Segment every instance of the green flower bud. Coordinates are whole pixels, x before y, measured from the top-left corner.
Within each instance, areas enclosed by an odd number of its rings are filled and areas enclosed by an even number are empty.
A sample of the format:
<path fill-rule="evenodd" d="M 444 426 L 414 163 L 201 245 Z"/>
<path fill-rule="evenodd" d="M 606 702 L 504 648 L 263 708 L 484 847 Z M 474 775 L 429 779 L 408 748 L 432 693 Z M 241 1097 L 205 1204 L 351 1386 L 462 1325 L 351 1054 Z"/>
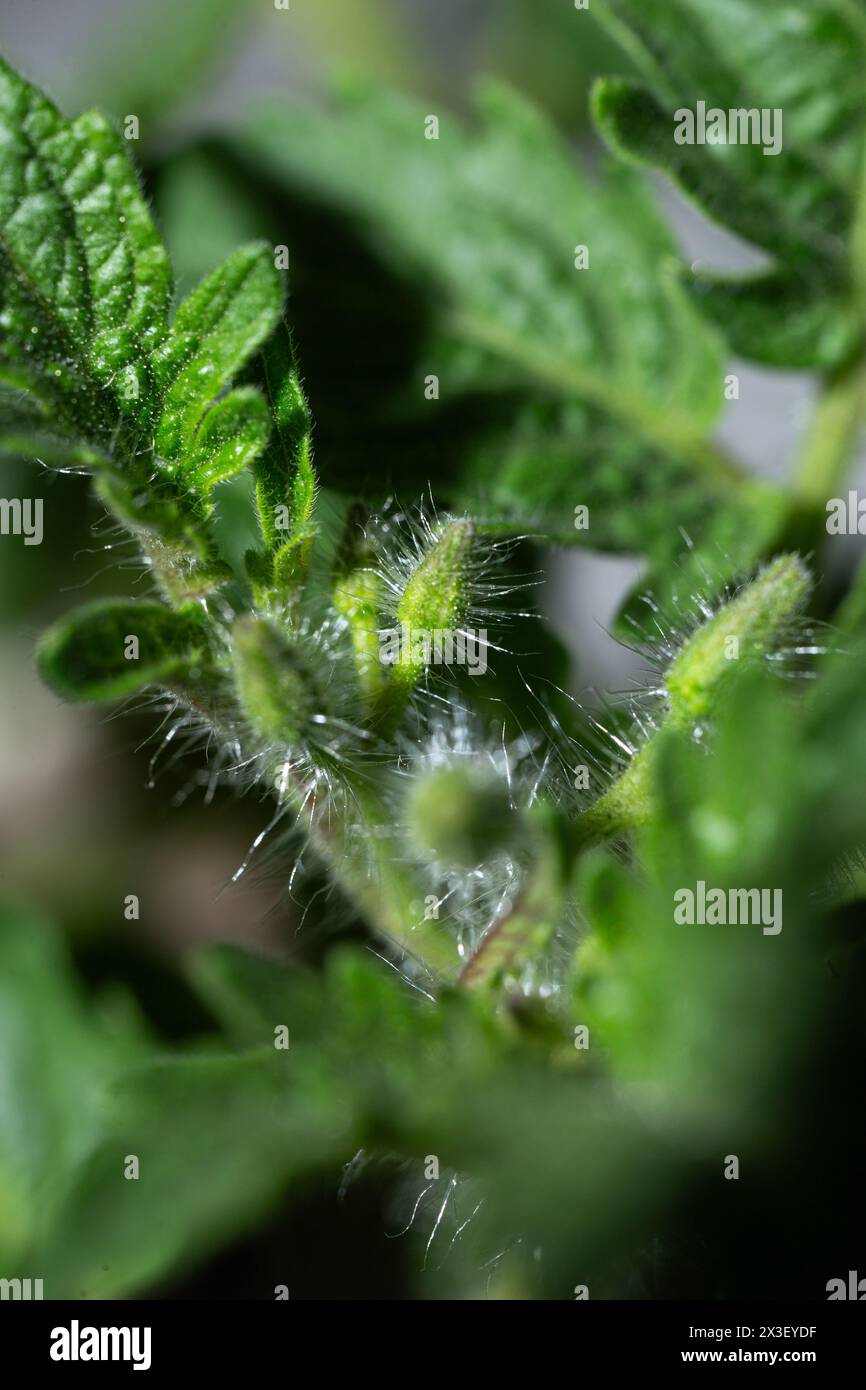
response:
<path fill-rule="evenodd" d="M 413 571 L 398 603 L 395 615 L 401 630 L 408 633 L 410 641 L 409 659 L 403 659 L 392 668 L 391 679 L 411 688 L 424 672 L 424 658 L 415 651 L 413 637 L 438 632 L 455 632 L 468 617 L 471 560 L 474 537 L 473 523 L 467 519 L 458 519 L 447 524 Z"/>
<path fill-rule="evenodd" d="M 434 855 L 451 866 L 470 868 L 506 847 L 514 840 L 520 819 L 511 807 L 504 787 L 494 779 L 464 767 L 442 768 L 419 776 L 408 797 L 407 812 L 410 835 L 422 853 Z"/>
<path fill-rule="evenodd" d="M 383 585 L 381 575 L 371 567 L 351 569 L 336 581 L 333 592 L 333 603 L 336 610 L 349 624 L 358 682 L 363 695 L 369 699 L 380 693 L 385 683 L 385 670 L 379 655 L 379 616 L 383 602 Z"/>
<path fill-rule="evenodd" d="M 670 722 L 688 726 L 706 716 L 717 705 L 721 690 L 737 669 L 766 655 L 808 598 L 811 586 L 810 573 L 797 555 L 786 555 L 778 558 L 698 629 L 686 643 L 669 668 L 665 682 L 670 704 Z"/>
<path fill-rule="evenodd" d="M 669 666 L 664 682 L 669 703 L 659 728 L 694 729 L 718 708 L 728 684 L 745 665 L 751 665 L 769 654 L 809 597 L 812 578 L 798 555 L 786 555 L 775 560 L 695 631 Z M 597 802 L 578 819 L 577 843 L 586 844 L 648 822 L 652 816 L 652 773 L 656 742 L 651 737 Z"/>

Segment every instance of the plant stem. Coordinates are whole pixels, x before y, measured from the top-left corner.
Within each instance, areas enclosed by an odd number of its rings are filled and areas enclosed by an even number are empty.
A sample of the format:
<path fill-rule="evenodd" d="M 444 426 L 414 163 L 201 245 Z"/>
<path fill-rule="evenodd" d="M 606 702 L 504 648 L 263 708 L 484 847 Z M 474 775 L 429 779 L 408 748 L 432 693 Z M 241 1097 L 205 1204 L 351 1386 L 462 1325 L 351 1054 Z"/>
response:
<path fill-rule="evenodd" d="M 855 290 L 860 309 L 861 325 L 866 334 L 866 151 L 861 157 L 861 164 L 849 242 L 849 257 Z"/>
<path fill-rule="evenodd" d="M 327 866 L 330 873 L 376 933 L 416 960 L 435 979 L 454 979 L 457 965 L 455 948 L 447 932 L 418 915 L 417 903 L 423 903 L 424 895 L 408 867 L 402 862 L 392 823 L 376 792 L 367 785 L 353 787 L 355 804 L 360 806 L 365 835 L 352 834 L 352 820 L 342 821 L 330 806 L 326 819 L 312 811 L 305 791 L 290 781 L 284 793 L 291 800 L 314 849 Z"/>
<path fill-rule="evenodd" d="M 652 739 L 640 748 L 626 768 L 600 797 L 580 815 L 574 825 L 574 848 L 577 853 L 605 840 L 613 838 L 648 822 L 651 818 L 650 767 L 653 745 Z"/>
<path fill-rule="evenodd" d="M 816 406 L 799 463 L 792 482 L 792 499 L 795 507 L 808 513 L 823 514 L 828 500 L 837 494 L 845 479 L 864 416 L 866 405 L 866 364 L 861 356 L 827 380 L 824 391 Z"/>

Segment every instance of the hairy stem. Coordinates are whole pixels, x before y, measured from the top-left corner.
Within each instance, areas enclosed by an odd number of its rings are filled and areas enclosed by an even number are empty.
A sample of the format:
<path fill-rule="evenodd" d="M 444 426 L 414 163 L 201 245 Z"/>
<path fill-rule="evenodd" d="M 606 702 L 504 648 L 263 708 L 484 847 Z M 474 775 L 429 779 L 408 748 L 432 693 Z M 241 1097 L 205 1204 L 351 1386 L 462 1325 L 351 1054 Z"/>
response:
<path fill-rule="evenodd" d="M 497 987 L 508 974 L 514 974 L 523 966 L 543 953 L 553 937 L 562 910 L 571 862 L 570 829 L 550 808 L 539 807 L 536 818 L 536 857 L 523 886 L 514 901 L 490 927 L 479 942 L 460 974 L 459 983 L 468 988 Z"/>
<path fill-rule="evenodd" d="M 393 825 L 376 790 L 367 785 L 353 787 L 355 806 L 362 814 L 356 819 L 342 819 L 330 806 L 327 818 L 316 814 L 302 788 L 289 781 L 284 794 L 291 801 L 317 855 L 374 932 L 419 963 L 435 979 L 452 980 L 456 973 L 456 957 L 453 941 L 437 923 L 423 918 L 424 895 L 411 870 L 401 859 L 401 851 L 393 831 Z M 358 833 L 358 825 L 364 824 L 364 835 Z"/>

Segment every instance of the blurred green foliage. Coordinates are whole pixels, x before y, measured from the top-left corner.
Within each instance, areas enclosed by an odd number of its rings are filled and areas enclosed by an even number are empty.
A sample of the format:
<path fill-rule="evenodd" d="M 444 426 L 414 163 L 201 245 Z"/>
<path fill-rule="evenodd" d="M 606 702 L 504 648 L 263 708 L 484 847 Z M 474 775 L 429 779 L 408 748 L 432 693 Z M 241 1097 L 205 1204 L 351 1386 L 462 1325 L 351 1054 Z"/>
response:
<path fill-rule="evenodd" d="M 89 151 L 131 217 L 125 231 L 82 218 L 77 232 L 103 292 L 86 300 L 47 193 L 28 226 L 13 215 L 26 173 L 18 137 L 56 119 L 15 89 L 4 108 L 5 289 L 4 442 L 16 480 L 22 456 L 101 467 L 102 497 L 127 523 L 197 552 L 191 570 L 171 551 L 162 579 L 220 583 L 225 605 L 270 604 L 310 568 L 321 605 L 354 501 L 376 507 L 391 490 L 470 511 L 480 530 L 640 554 L 659 608 L 630 602 L 625 615 L 661 632 L 663 668 L 724 583 L 792 539 L 818 545 L 821 497 L 841 481 L 862 416 L 862 6 L 795 1 L 598 0 L 606 30 L 569 6 L 512 1 L 474 39 L 491 67 L 520 81 L 573 136 L 582 123 L 589 77 L 616 71 L 595 93 L 595 120 L 616 155 L 669 172 L 705 209 L 774 257 L 771 270 L 742 284 L 686 275 L 640 174 L 619 165 L 590 166 L 525 99 L 494 83 L 472 105 L 460 72 L 442 74 L 398 6 L 327 5 L 293 4 L 304 33 L 426 98 L 401 98 L 365 81 L 345 83 L 325 111 L 271 103 L 213 135 L 185 137 L 183 120 L 250 20 L 245 5 L 151 6 L 80 75 L 82 99 L 141 116 L 147 172 L 177 280 L 107 123 L 54 124 L 45 164 L 71 178 Z M 737 667 L 703 729 L 673 725 L 652 737 L 651 820 L 628 841 L 565 856 L 565 883 L 545 879 L 560 917 L 549 987 L 482 992 L 441 985 L 434 1002 L 358 947 L 327 951 L 323 969 L 290 968 L 232 948 L 210 949 L 192 960 L 182 1041 L 167 1042 L 138 988 L 83 983 L 58 930 L 26 905 L 0 909 L 0 1273 L 43 1276 L 49 1298 L 146 1294 L 270 1219 L 284 1197 L 366 1154 L 381 1154 L 446 1275 L 415 1286 L 478 1297 L 490 1267 L 523 1296 L 568 1297 L 580 1282 L 595 1296 L 823 1296 L 824 1279 L 851 1266 L 866 1234 L 860 1197 L 859 1076 L 864 1058 L 862 868 L 866 761 L 864 583 L 861 572 L 827 641 L 796 627 L 793 644 L 839 646 L 804 683 Z M 826 373 L 824 404 L 793 495 L 755 483 L 713 443 L 730 352 Z M 132 622 L 159 659 L 136 675 L 163 683 L 192 661 L 198 701 L 226 652 L 194 641 L 168 606 L 97 606 L 55 628 L 42 659 L 55 684 L 86 698 L 121 694 L 105 653 Z M 710 163 L 667 138 L 671 107 L 705 97 L 725 107 L 753 89 L 785 109 L 793 146 L 773 161 L 755 149 L 713 148 Z M 781 891 L 785 927 L 771 939 L 756 926 L 676 926 L 672 896 L 696 881 Z M 540 689 L 562 683 L 560 650 L 538 637 L 529 694 L 519 660 L 503 661 L 482 716 L 500 699 L 511 731 L 554 740 Z M 312 552 L 309 422 L 268 248 L 286 244 L 291 254 L 288 313 L 314 420 L 324 526 Z M 292 538 L 285 550 L 255 522 L 278 495 L 292 501 Z M 563 735 L 569 760 L 593 746 L 592 718 L 569 710 Z M 147 387 L 130 408 L 119 387 L 144 360 Z M 439 111 L 439 140 L 423 139 L 430 95 L 454 101 Z M 361 896 L 351 928 L 363 943 L 376 908 Z M 0 550 L 12 587 L 33 563 Z M 163 490 L 152 490 L 154 459 L 178 465 Z M 46 332 L 36 353 L 23 351 L 32 317 Z M 591 531 L 574 529 L 575 505 L 590 506 Z M 576 245 L 589 246 L 593 274 L 575 268 Z M 728 1155 L 740 1158 L 740 1182 L 723 1179 Z M 550 807 L 550 838 L 563 834 L 561 807 Z M 423 393 L 430 373 L 441 380 L 436 406 Z M 627 717 L 611 717 L 614 734 L 635 735 Z"/>
<path fill-rule="evenodd" d="M 615 1288 L 621 1259 L 664 1226 L 675 1193 L 679 1212 L 714 1182 L 722 1202 L 724 1156 L 738 1154 L 743 1178 L 729 1201 L 734 1230 L 716 1249 L 713 1273 L 731 1294 L 752 1276 L 739 1267 L 735 1241 L 756 1204 L 766 1201 L 758 1289 L 766 1295 L 786 1285 L 817 1298 L 822 1290 L 801 1283 L 809 1266 L 783 1271 L 790 1162 L 799 1176 L 810 1114 L 826 1101 L 805 1083 L 850 1029 L 862 1043 L 862 1022 L 837 967 L 844 953 L 831 904 L 815 902 L 814 889 L 866 832 L 862 798 L 842 795 L 828 811 L 828 787 L 859 784 L 866 769 L 866 735 L 855 693 L 863 684 L 863 653 L 825 673 L 808 702 L 795 702 L 784 682 L 756 674 L 737 689 L 720 724 L 715 758 L 679 734 L 669 737 L 659 772 L 660 814 L 639 845 L 640 870 L 611 866 L 618 884 L 585 896 L 586 934 L 574 966 L 574 1003 L 546 1023 L 517 1013 L 505 1033 L 484 998 L 448 992 L 433 1005 L 363 955 L 336 955 L 323 976 L 303 975 L 223 947 L 198 958 L 191 976 L 211 1016 L 226 1028 L 172 1055 L 148 1037 L 123 998 L 83 1001 L 53 932 L 27 912 L 4 911 L 0 935 L 3 999 L 3 1267 L 13 1273 L 39 1268 L 50 1296 L 103 1296 L 140 1291 L 262 1217 L 286 1186 L 370 1147 L 406 1157 L 438 1154 L 443 1197 L 453 1169 L 478 1179 L 485 1204 L 465 1234 L 458 1276 L 518 1238 L 545 1251 L 541 1273 L 525 1266 L 528 1287 L 566 1297 L 573 1281 Z M 716 885 L 773 884 L 784 892 L 784 930 L 771 941 L 756 926 L 680 927 L 671 920 L 672 891 L 702 876 Z M 807 1189 L 828 1245 L 840 1242 L 840 1219 L 860 1230 L 843 1172 L 838 1190 L 818 1172 Z M 569 1014 L 590 1027 L 589 1053 L 573 1049 Z M 129 1154 L 141 1162 L 138 1181 L 123 1176 Z M 274 1048 L 275 1029 L 289 1028 L 289 1048 Z"/>
<path fill-rule="evenodd" d="M 607 0 L 598 9 L 615 33 L 625 25 L 632 36 L 630 50 L 646 86 L 627 81 L 601 81 L 594 96 L 599 127 L 612 146 L 636 162 L 666 171 L 707 214 L 768 253 L 774 262 L 768 271 L 745 278 L 719 278 L 700 271 L 690 285 L 704 312 L 720 325 L 735 352 L 777 366 L 833 368 L 855 350 L 862 330 L 856 302 L 863 260 L 858 183 L 863 131 L 861 70 L 866 50 L 866 17 L 858 5 L 839 6 L 829 0 L 793 5 L 787 0 L 771 0 L 759 8 L 730 0 L 708 7 L 695 0 L 672 5 L 665 0 Z M 780 148 L 773 154 L 754 140 L 673 143 L 670 119 L 675 110 L 696 110 L 700 101 L 726 112 L 756 107 L 773 113 Z"/>

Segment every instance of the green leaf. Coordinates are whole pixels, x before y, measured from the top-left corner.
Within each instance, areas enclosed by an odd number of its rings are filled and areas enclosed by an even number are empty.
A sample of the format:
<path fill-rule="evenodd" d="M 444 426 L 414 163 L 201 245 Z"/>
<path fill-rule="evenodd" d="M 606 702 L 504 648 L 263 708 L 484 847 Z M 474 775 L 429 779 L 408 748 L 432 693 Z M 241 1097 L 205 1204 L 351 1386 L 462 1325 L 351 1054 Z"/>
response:
<path fill-rule="evenodd" d="M 163 400 L 156 432 L 157 451 L 167 460 L 182 458 L 195 439 L 197 427 L 209 402 L 219 393 L 270 335 L 280 319 L 283 295 L 281 279 L 274 266 L 273 250 L 263 243 L 241 248 L 208 277 L 180 304 L 171 332 L 153 358 L 153 371 Z"/>
<path fill-rule="evenodd" d="M 271 1033 L 278 1023 L 290 1026 L 290 1049 L 285 1053 L 286 1089 L 273 1118 L 298 1130 L 297 1150 L 303 1150 L 307 1106 L 322 1124 L 333 1107 L 342 1117 L 344 1155 L 351 1156 L 353 1143 L 385 1147 L 408 1159 L 436 1153 L 442 1165 L 434 1211 L 448 1194 L 452 1170 L 471 1173 L 484 1202 L 480 1220 L 471 1222 L 467 1236 L 476 1265 L 500 1248 L 506 1232 L 520 1231 L 526 1239 L 544 1239 L 546 1266 L 573 1271 L 574 1250 L 601 1269 L 620 1240 L 641 1227 L 681 1163 L 602 1084 L 592 1084 L 567 1062 L 553 1068 L 509 1029 L 500 1027 L 480 1001 L 455 992 L 447 993 L 433 1006 L 363 956 L 345 951 L 331 958 L 323 979 L 294 975 L 231 951 L 207 955 L 197 970 L 207 1002 L 224 1016 L 241 1042 L 248 1044 Z M 636 1185 L 625 1176 L 636 1162 L 647 1181 Z M 556 1131 L 557 1144 L 539 1145 L 538 1134 Z M 602 1192 L 616 1190 L 615 1204 L 599 1203 Z M 322 1017 L 331 1021 L 323 1034 Z"/>
<path fill-rule="evenodd" d="M 816 908 L 810 893 L 818 856 L 805 843 L 813 803 L 801 794 L 806 777 L 790 754 L 795 718 L 785 685 L 753 671 L 736 684 L 720 714 L 713 757 L 684 733 L 663 733 L 654 770 L 655 819 L 636 844 L 637 872 L 611 867 L 620 922 L 614 950 L 583 951 L 578 960 L 579 1016 L 587 1020 L 622 1080 L 652 1085 L 657 1104 L 667 1108 L 672 1123 L 682 1123 L 688 1112 L 693 1143 L 711 1148 L 735 1131 L 741 1145 L 721 1149 L 756 1155 L 786 1132 L 792 1082 L 805 1058 L 809 1036 L 820 1005 L 810 940 Z M 735 925 L 683 924 L 674 918 L 675 894 L 686 888 L 696 893 L 699 881 L 709 888 L 762 888 L 781 902 L 781 932 L 766 936 L 760 921 Z M 603 913 L 599 925 L 605 936 L 610 928 Z"/>
<path fill-rule="evenodd" d="M 105 1090 L 120 1068 L 147 1054 L 137 1039 L 112 1032 L 91 1002 L 85 1004 L 55 937 L 39 913 L 3 904 L 0 908 L 0 1258 L 4 1274 L 27 1273 L 25 1253 L 48 1232 L 65 1199 L 72 1176 L 89 1153 L 105 1113 Z"/>
<path fill-rule="evenodd" d="M 793 277 L 777 271 L 755 276 L 714 276 L 700 270 L 691 275 L 691 289 L 701 309 L 722 329 L 734 353 L 780 368 L 829 370 L 849 355 L 859 339 L 860 325 L 855 306 L 844 289 L 834 294 L 830 288 L 810 283 L 808 277 Z"/>
<path fill-rule="evenodd" d="M 511 1024 L 496 1020 L 483 1002 L 452 991 L 432 1005 L 363 954 L 339 953 L 321 976 L 301 975 L 231 949 L 207 954 L 194 971 L 208 1005 L 224 1018 L 240 1051 L 227 1052 L 213 1040 L 189 1052 L 159 1057 L 130 1053 L 100 1074 L 85 1137 L 71 1148 L 61 1181 L 40 1092 L 5 1090 L 12 1136 L 19 1132 L 22 1112 L 35 1130 L 26 1172 L 50 1171 L 51 1212 L 14 1245 L 8 1273 L 38 1268 L 50 1297 L 111 1297 L 149 1291 L 262 1219 L 282 1195 L 317 1170 L 331 1174 L 361 1148 L 386 1149 L 410 1161 L 435 1153 L 443 1166 L 434 1209 L 450 1193 L 451 1171 L 471 1174 L 484 1203 L 465 1236 L 477 1265 L 515 1234 L 544 1246 L 547 1279 L 574 1278 L 575 1249 L 589 1277 L 601 1280 L 657 1227 L 669 1200 L 688 1201 L 694 1159 L 727 1151 L 732 1131 L 750 1157 L 769 1146 L 785 1112 L 780 1078 L 794 1077 L 813 1015 L 802 1003 L 803 942 L 794 933 L 780 956 L 759 950 L 754 941 L 672 930 L 665 888 L 704 863 L 691 838 L 703 822 L 697 813 L 684 844 L 668 836 L 676 862 L 660 858 L 657 884 L 617 868 L 619 981 L 600 975 L 580 1017 L 593 1025 L 593 1049 L 615 1059 L 619 1077 L 615 1089 L 563 1047 L 555 1065 Z M 755 795 L 756 748 L 787 749 L 787 729 L 773 706 L 729 779 L 705 792 L 707 761 L 695 747 L 675 787 L 721 814 Z M 775 756 L 758 783 L 765 828 L 752 862 L 766 864 L 795 807 L 787 779 L 777 801 L 770 792 L 780 770 L 799 777 L 795 764 Z M 59 958 L 48 957 L 34 980 L 56 1020 Z M 82 1116 L 80 1066 L 93 1061 L 69 1049 L 63 1094 L 76 1097 L 75 1118 Z M 35 1036 L 23 1007 L 1 1017 L 18 1021 L 17 1047 Z M 140 1161 L 137 1181 L 123 1175 L 130 1154 Z M 277 1028 L 289 1030 L 289 1048 L 274 1048 Z M 793 902 L 791 925 L 800 919 L 806 895 Z M 554 1133 L 556 1144 L 539 1144 L 539 1135 Z"/>
<path fill-rule="evenodd" d="M 0 355 L 0 379 L 15 408 L 2 448 L 66 466 L 92 466 L 103 498 L 126 523 L 159 537 L 152 558 L 166 589 L 182 598 L 197 578 L 226 578 L 211 527 L 213 487 L 256 461 L 268 445 L 270 422 L 265 401 L 251 382 L 235 393 L 228 389 L 281 322 L 283 287 L 270 246 L 259 242 L 238 249 L 182 302 L 170 323 L 172 280 L 167 254 L 139 187 L 124 142 L 98 112 L 68 123 L 41 94 L 2 63 L 0 73 L 0 307 L 5 339 Z"/>
<path fill-rule="evenodd" d="M 261 355 L 260 369 L 275 428 L 269 447 L 261 452 L 254 467 L 258 513 L 265 546 L 264 565 L 268 584 L 279 593 L 291 592 L 307 575 L 314 533 L 313 516 L 316 493 L 316 478 L 312 467 L 311 416 L 300 382 L 294 351 L 288 329 L 284 324 L 270 339 Z"/>
<path fill-rule="evenodd" d="M 25 1277 L 37 1270 L 48 1298 L 112 1297 L 142 1290 L 248 1227 L 280 1198 L 289 1179 L 345 1160 L 353 1139 L 344 1108 L 351 1093 L 335 1071 L 319 1080 L 313 1052 L 307 1055 L 308 1080 L 294 1098 L 295 1076 L 291 1055 L 273 1049 L 273 1022 L 267 1045 L 241 1055 L 217 1049 L 213 1041 L 189 1052 L 156 1054 L 151 1043 L 104 1020 L 96 1001 L 83 999 L 57 937 L 39 917 L 3 907 L 0 911 L 0 1249 L 4 1277 Z M 294 1019 L 292 978 L 271 965 L 274 996 L 281 995 L 280 1022 Z M 324 1001 L 318 987 L 307 1004 L 310 1023 Z M 140 1162 L 138 1179 L 129 1178 L 126 1169 L 131 1154 Z"/>
<path fill-rule="evenodd" d="M 619 172 L 594 180 L 582 171 L 539 114 L 512 93 L 489 87 L 481 98 L 482 124 L 471 134 L 453 116 L 441 115 L 438 141 L 425 139 L 425 109 L 390 94 L 353 90 L 326 116 L 268 108 L 232 143 L 239 161 L 262 171 L 302 212 L 291 220 L 300 241 L 292 247 L 296 318 L 311 402 L 320 425 L 316 455 L 325 480 L 352 491 L 435 486 L 436 492 L 492 529 L 527 529 L 561 540 L 669 556 L 679 523 L 694 533 L 740 492 L 738 471 L 707 440 L 723 401 L 721 349 L 668 269 L 674 248 L 640 182 Z M 338 289 L 319 284 L 304 307 L 314 248 L 300 239 L 311 208 L 348 247 Z M 362 279 L 371 280 L 370 256 L 387 256 L 392 281 L 378 290 L 375 319 L 349 322 L 345 305 L 366 304 Z M 574 529 L 577 504 L 590 507 L 589 531 Z M 439 400 L 424 399 L 425 379 L 439 377 Z M 575 269 L 577 245 L 589 247 L 590 269 Z M 355 350 L 336 357 L 334 345 L 348 334 Z"/>
<path fill-rule="evenodd" d="M 107 392 L 109 382 L 151 347 L 165 329 L 171 290 L 168 259 L 148 213 L 120 139 L 96 112 L 67 123 L 47 100 L 0 61 L 0 134 L 3 142 L 0 169 L 0 264 L 4 326 L 3 369 L 22 372 L 35 397 L 57 409 L 64 424 L 90 426 L 91 438 L 107 430 L 107 401 L 82 399 L 82 388 L 91 381 Z"/>
<path fill-rule="evenodd" d="M 582 900 L 594 927 L 577 956 L 578 1016 L 588 1020 L 618 1075 L 653 1087 L 654 1104 L 669 1105 L 680 1122 L 688 1109 L 706 1134 L 737 1135 L 755 1161 L 762 1150 L 779 1151 L 803 1102 L 802 1077 L 814 1054 L 815 1039 L 833 1031 L 829 1013 L 842 1007 L 843 990 L 827 986 L 825 955 L 833 940 L 826 889 L 842 855 L 863 844 L 866 828 L 863 799 L 858 790 L 866 773 L 866 739 L 862 716 L 863 649 L 861 645 L 844 657 L 835 657 L 818 676 L 807 700 L 793 699 L 790 684 L 754 667 L 729 685 L 715 721 L 712 756 L 684 730 L 662 732 L 653 771 L 654 818 L 635 844 L 636 872 L 610 858 L 602 896 L 584 877 Z M 709 888 L 764 889 L 772 895 L 776 932 L 766 935 L 761 924 L 680 923 L 674 920 L 674 895 L 702 881 Z M 616 937 L 611 943 L 610 901 L 615 904 Z"/>
<path fill-rule="evenodd" d="M 243 1008 L 242 1040 L 254 1046 L 237 1054 L 211 1044 L 187 1053 L 143 1060 L 117 1076 L 89 1153 L 82 1154 L 74 1182 L 67 1185 L 66 1202 L 27 1256 L 44 1275 L 47 1296 L 106 1297 L 133 1293 L 152 1286 L 168 1271 L 180 1270 L 262 1218 L 291 1183 L 320 1170 L 332 1172 L 384 1123 L 407 1135 L 413 1122 L 400 1120 L 400 1107 L 412 1098 L 412 1077 L 420 1063 L 439 1073 L 455 1055 L 471 1066 L 480 1049 L 476 1030 L 469 1025 L 448 1045 L 447 1026 L 434 1009 L 419 1006 L 402 983 L 385 978 L 380 968 L 350 956 L 332 962 L 325 980 L 298 975 L 236 953 L 219 952 L 217 969 L 224 977 L 216 996 L 240 1001 L 227 1007 L 234 1020 Z M 274 1047 L 275 1029 L 285 1025 L 291 1030 L 288 1050 Z M 138 1158 L 138 1180 L 124 1178 L 127 1155 Z M 333 1024 L 323 1049 L 320 1022 L 324 1016 Z M 203 977 L 213 976 L 206 962 Z"/>
<path fill-rule="evenodd" d="M 703 310 L 714 319 L 737 352 L 775 366 L 828 368 L 841 362 L 861 336 L 853 295 L 859 274 L 852 240 L 858 215 L 861 148 L 865 113 L 861 77 L 866 48 L 866 17 L 856 4 L 831 0 L 723 0 L 709 7 L 697 0 L 602 0 L 596 13 L 620 42 L 647 85 L 612 78 L 598 83 L 592 100 L 596 124 L 609 145 L 628 161 L 664 171 L 711 217 L 770 254 L 774 261 L 770 273 L 733 282 L 699 273 L 692 288 Z M 715 141 L 678 143 L 674 133 L 685 112 L 696 113 L 700 101 L 708 112 L 781 112 L 781 150 L 766 155 L 762 140 L 737 135 L 728 143 Z"/>
<path fill-rule="evenodd" d="M 186 677 L 205 660 L 208 647 L 208 632 L 201 609 L 191 604 L 175 611 L 160 603 L 106 600 L 73 610 L 71 615 L 54 625 L 41 639 L 38 656 L 40 672 L 47 684 L 66 699 L 81 701 L 110 701 L 127 696 L 150 684 L 164 684 L 182 672 Z"/>
<path fill-rule="evenodd" d="M 176 1056 L 157 1060 L 123 1077 L 115 1088 L 105 1137 L 79 1175 L 61 1214 L 31 1257 L 43 1271 L 50 1296 L 99 1298 L 128 1295 L 151 1288 L 169 1272 L 179 1272 L 264 1218 L 284 1192 L 288 1180 L 340 1160 L 338 1116 L 329 1108 L 318 1114 L 304 1106 L 296 1118 L 288 1107 L 279 1110 L 288 1077 L 271 1055 L 261 1053 Z M 139 1180 L 126 1180 L 123 1169 L 128 1154 L 139 1159 Z"/>
<path fill-rule="evenodd" d="M 239 1044 L 255 1048 L 273 1044 L 275 1025 L 289 1026 L 289 1014 L 296 1023 L 296 1009 L 288 1007 L 287 972 L 272 961 L 233 946 L 218 945 L 194 955 L 189 966 L 189 974 L 194 988 L 230 1036 Z"/>
<path fill-rule="evenodd" d="M 199 489 L 205 491 L 243 471 L 260 457 L 269 440 L 271 424 L 266 403 L 255 388 L 239 388 L 224 397 L 206 413 L 196 434 L 193 446 L 185 464 Z"/>

